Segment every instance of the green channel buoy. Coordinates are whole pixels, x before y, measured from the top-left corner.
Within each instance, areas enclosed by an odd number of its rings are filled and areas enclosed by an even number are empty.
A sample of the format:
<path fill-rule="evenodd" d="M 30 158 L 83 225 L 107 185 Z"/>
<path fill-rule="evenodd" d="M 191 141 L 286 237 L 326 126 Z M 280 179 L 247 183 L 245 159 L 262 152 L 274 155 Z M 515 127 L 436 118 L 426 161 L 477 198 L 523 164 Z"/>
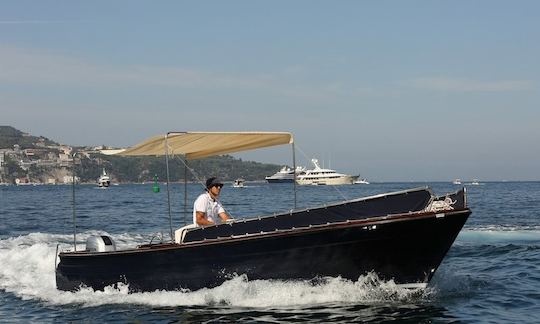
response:
<path fill-rule="evenodd" d="M 159 193 L 160 191 L 159 183 L 158 182 L 158 178 L 157 173 L 154 177 L 153 192 L 155 193 Z"/>

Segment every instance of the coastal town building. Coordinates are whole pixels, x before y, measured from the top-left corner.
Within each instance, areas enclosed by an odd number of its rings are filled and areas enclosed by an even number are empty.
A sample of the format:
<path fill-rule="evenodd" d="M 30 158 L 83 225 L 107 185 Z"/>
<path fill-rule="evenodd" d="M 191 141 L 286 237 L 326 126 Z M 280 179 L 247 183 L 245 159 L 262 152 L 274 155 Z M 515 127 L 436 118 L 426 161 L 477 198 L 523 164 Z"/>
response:
<path fill-rule="evenodd" d="M 73 179 L 71 172 L 73 161 L 72 153 L 73 147 L 65 145 L 47 145 L 44 140 L 40 138 L 37 142 L 33 143 L 34 148 L 28 148 L 22 149 L 17 143 L 11 148 L 4 148 L 0 149 L 0 183 L 5 184 L 11 183 L 17 185 L 40 184 L 64 184 L 72 183 Z M 19 173 L 15 176 L 9 174 L 8 165 L 8 161 L 12 161 L 20 169 L 24 176 L 21 176 Z M 46 174 L 39 176 L 32 172 L 32 168 L 46 169 L 51 171 Z M 91 156 L 83 151 L 81 155 L 89 157 Z M 76 177 L 76 182 L 80 181 L 79 177 Z"/>
<path fill-rule="evenodd" d="M 86 182 L 97 181 L 100 170 L 104 167 L 109 167 L 110 163 L 107 159 L 103 159 L 102 150 L 112 149 L 104 145 L 84 147 L 75 147 L 57 143 L 42 136 L 34 136 L 28 133 L 20 131 L 13 127 L 0 125 L 0 184 L 32 185 L 39 184 L 55 184 L 72 183 L 74 171 L 76 176 L 76 181 L 80 182 L 82 178 Z M 84 162 L 84 167 L 80 166 Z"/>

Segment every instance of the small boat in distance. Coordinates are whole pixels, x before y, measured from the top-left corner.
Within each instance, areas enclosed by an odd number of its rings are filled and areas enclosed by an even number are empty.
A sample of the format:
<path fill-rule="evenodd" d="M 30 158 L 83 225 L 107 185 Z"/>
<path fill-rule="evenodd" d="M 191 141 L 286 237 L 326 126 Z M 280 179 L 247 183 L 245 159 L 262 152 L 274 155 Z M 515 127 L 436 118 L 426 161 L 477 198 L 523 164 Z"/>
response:
<path fill-rule="evenodd" d="M 360 176 L 355 176 L 338 173 L 334 170 L 321 168 L 319 164 L 317 159 L 312 159 L 311 161 L 314 165 L 314 169 L 305 171 L 305 172 L 297 176 L 297 184 L 302 185 L 336 185 L 353 184 Z"/>
<path fill-rule="evenodd" d="M 234 180 L 233 187 L 236 188 L 244 188 L 244 182 L 245 180 L 241 178 L 237 178 L 239 179 Z"/>
<path fill-rule="evenodd" d="M 354 184 L 369 184 L 371 183 L 366 180 L 368 179 L 362 178 L 357 179 L 359 180 L 354 181 Z"/>
<path fill-rule="evenodd" d="M 473 179 L 473 182 L 472 180 L 471 185 L 480 185 L 479 180 L 477 179 Z"/>
<path fill-rule="evenodd" d="M 461 179 L 457 178 L 458 179 L 454 179 L 454 181 L 452 183 L 455 185 L 460 185 L 462 184 Z"/>
<path fill-rule="evenodd" d="M 98 179 L 97 181 L 98 187 L 102 188 L 106 188 L 110 186 L 110 178 L 107 174 L 105 170 L 105 168 L 103 168 L 103 171 L 101 175 Z"/>
<path fill-rule="evenodd" d="M 282 169 L 271 176 L 266 176 L 265 179 L 268 183 L 292 183 L 294 180 L 293 170 L 287 166 L 283 166 Z M 304 167 L 299 166 L 297 167 L 296 168 L 296 173 L 297 175 L 301 174 L 305 171 Z"/>

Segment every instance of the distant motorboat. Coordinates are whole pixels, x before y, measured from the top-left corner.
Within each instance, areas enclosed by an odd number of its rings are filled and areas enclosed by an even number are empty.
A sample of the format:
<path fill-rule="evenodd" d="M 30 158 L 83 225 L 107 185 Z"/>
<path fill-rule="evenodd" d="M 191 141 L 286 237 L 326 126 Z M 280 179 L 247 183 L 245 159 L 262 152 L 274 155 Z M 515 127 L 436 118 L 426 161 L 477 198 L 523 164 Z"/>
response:
<path fill-rule="evenodd" d="M 98 187 L 102 188 L 106 188 L 110 186 L 110 178 L 108 174 L 106 172 L 104 167 L 101 175 L 98 179 L 97 181 Z"/>
<path fill-rule="evenodd" d="M 473 182 L 472 180 L 471 185 L 480 185 L 480 183 L 478 179 L 473 179 Z"/>
<path fill-rule="evenodd" d="M 239 179 L 234 180 L 233 187 L 236 188 L 244 188 L 244 184 L 245 180 L 241 178 L 237 178 Z"/>
<path fill-rule="evenodd" d="M 355 181 L 354 180 L 354 184 L 369 184 L 371 183 L 366 180 L 368 179 L 362 178 L 360 179 L 359 179 Z"/>
<path fill-rule="evenodd" d="M 268 183 L 292 183 L 294 180 L 294 173 L 292 169 L 287 166 L 283 166 L 282 169 L 271 176 L 266 176 L 265 179 Z M 305 171 L 304 167 L 299 166 L 297 167 L 296 168 L 296 173 L 297 175 L 301 174 Z"/>
<path fill-rule="evenodd" d="M 462 184 L 461 179 L 454 179 L 454 181 L 452 183 L 455 185 L 461 185 Z"/>
<path fill-rule="evenodd" d="M 297 183 L 300 185 L 336 185 L 353 184 L 360 176 L 355 176 L 338 173 L 334 170 L 330 169 L 325 169 L 321 168 L 316 158 L 311 160 L 314 165 L 314 169 L 305 171 L 305 172 L 297 176 Z"/>

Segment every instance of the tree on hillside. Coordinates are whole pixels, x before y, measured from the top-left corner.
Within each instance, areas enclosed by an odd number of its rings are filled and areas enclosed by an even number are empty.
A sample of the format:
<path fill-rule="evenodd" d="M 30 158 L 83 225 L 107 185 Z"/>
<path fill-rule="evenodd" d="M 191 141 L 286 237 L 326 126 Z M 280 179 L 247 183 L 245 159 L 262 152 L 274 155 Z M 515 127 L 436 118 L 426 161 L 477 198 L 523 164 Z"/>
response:
<path fill-rule="evenodd" d="M 45 137 L 41 136 L 38 137 L 26 134 L 21 131 L 14 128 L 10 126 L 0 126 L 0 148 L 12 148 L 15 144 L 19 145 L 21 149 L 31 148 L 35 148 L 35 143 L 42 142 L 46 145 L 59 145 Z"/>

